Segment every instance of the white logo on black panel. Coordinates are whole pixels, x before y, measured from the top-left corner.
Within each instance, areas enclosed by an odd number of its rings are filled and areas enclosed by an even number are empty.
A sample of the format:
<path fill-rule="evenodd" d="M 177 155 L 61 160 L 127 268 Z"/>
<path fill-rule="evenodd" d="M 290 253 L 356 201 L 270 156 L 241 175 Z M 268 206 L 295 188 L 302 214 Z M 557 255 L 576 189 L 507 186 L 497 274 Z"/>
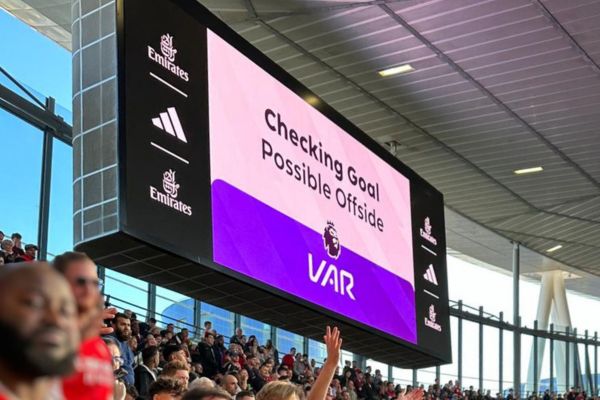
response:
<path fill-rule="evenodd" d="M 173 44 L 173 36 L 168 33 L 162 35 L 160 41 L 160 52 L 156 51 L 152 46 L 148 45 L 147 50 L 148 58 L 160 65 L 164 68 L 184 81 L 189 82 L 189 73 L 179 66 L 175 64 L 175 57 L 178 51 Z"/>
<path fill-rule="evenodd" d="M 441 325 L 436 322 L 437 316 L 434 305 L 432 304 L 431 304 L 428 311 L 429 311 L 428 316 L 424 318 L 424 325 L 439 332 L 443 331 Z"/>
<path fill-rule="evenodd" d="M 438 286 L 438 283 L 434 268 L 432 264 L 430 264 L 424 275 L 423 274 L 424 279 L 437 286 Z"/>
<path fill-rule="evenodd" d="M 180 121 L 177 113 L 175 107 L 168 107 L 166 112 L 161 112 L 158 117 L 152 118 L 153 125 L 160 129 L 165 131 L 173 136 L 177 137 L 177 138 L 187 144 L 187 140 Z"/>
<path fill-rule="evenodd" d="M 182 201 L 177 199 L 180 186 L 176 181 L 176 171 L 169 169 L 163 173 L 162 186 L 163 192 L 153 186 L 150 186 L 150 198 L 176 211 L 189 216 L 192 216 L 192 207 Z"/>

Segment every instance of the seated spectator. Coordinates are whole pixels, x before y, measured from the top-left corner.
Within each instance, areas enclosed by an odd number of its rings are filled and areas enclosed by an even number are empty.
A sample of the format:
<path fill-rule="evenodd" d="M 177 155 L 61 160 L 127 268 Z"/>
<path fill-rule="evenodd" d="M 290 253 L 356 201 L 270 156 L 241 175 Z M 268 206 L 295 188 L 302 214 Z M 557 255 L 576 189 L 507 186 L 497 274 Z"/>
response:
<path fill-rule="evenodd" d="M 149 400 L 181 400 L 182 396 L 186 390 L 183 386 L 179 381 L 172 379 L 164 378 L 160 378 L 151 384 L 149 391 Z"/>
<path fill-rule="evenodd" d="M 235 400 L 255 400 L 255 397 L 253 392 L 249 391 L 241 391 L 236 395 Z"/>
<path fill-rule="evenodd" d="M 178 360 L 173 360 L 168 363 L 164 366 L 160 375 L 161 378 L 168 378 L 178 380 L 186 390 L 188 388 L 189 380 L 189 370 L 187 364 Z"/>
<path fill-rule="evenodd" d="M 128 385 L 126 389 L 126 393 L 125 400 L 138 400 L 140 399 L 139 394 L 137 390 L 134 386 Z"/>
<path fill-rule="evenodd" d="M 14 233 L 11 235 L 11 239 L 13 242 L 14 246 L 13 251 L 18 255 L 16 256 L 21 256 L 25 254 L 23 249 L 22 248 L 22 237 L 20 233 Z"/>
<path fill-rule="evenodd" d="M 123 368 L 124 361 L 121 355 L 120 345 L 114 337 L 107 336 L 102 339 L 106 345 L 112 358 L 113 377 L 114 395 L 114 399 L 123 399 L 126 395 L 127 385 L 123 382 L 123 378 L 128 374 Z M 73 397 L 74 400 L 77 397 Z"/>
<path fill-rule="evenodd" d="M 15 268 L 5 266 L 0 269 L 0 344 L 0 398 L 27 400 L 33 399 L 35 393 L 48 393 L 51 386 L 56 386 L 57 380 L 47 378 L 61 377 L 70 374 L 74 369 L 75 358 L 80 338 L 78 325 L 76 304 L 68 284 L 61 275 L 44 263 L 28 263 Z"/>
<path fill-rule="evenodd" d="M 198 389 L 213 389 L 217 386 L 215 386 L 215 382 L 210 379 L 206 377 L 201 377 L 189 383 L 189 390 Z"/>
<path fill-rule="evenodd" d="M 194 389 L 185 394 L 182 400 L 232 400 L 232 397 L 226 392 L 220 389 Z"/>
<path fill-rule="evenodd" d="M 17 257 L 16 261 L 19 262 L 31 262 L 36 260 L 36 256 L 37 254 L 38 248 L 36 245 L 32 244 L 29 244 L 25 245 L 25 250 L 24 254 Z"/>
<path fill-rule="evenodd" d="M 18 254 L 14 252 L 14 244 L 12 240 L 8 239 L 5 239 L 1 242 L 0 247 L 1 253 L 0 253 L 3 260 L 3 264 L 15 263 L 18 256 Z"/>
<path fill-rule="evenodd" d="M 235 397 L 235 395 L 241 391 L 241 390 L 238 385 L 238 380 L 236 376 L 234 374 L 228 373 L 224 377 L 221 385 L 223 389 L 233 397 Z"/>
<path fill-rule="evenodd" d="M 145 400 L 149 398 L 149 389 L 151 384 L 157 379 L 156 370 L 158 367 L 160 359 L 160 354 L 157 346 L 150 346 L 142 350 L 142 364 L 138 365 L 134 370 L 135 378 L 135 386 L 139 394 L 140 400 Z"/>

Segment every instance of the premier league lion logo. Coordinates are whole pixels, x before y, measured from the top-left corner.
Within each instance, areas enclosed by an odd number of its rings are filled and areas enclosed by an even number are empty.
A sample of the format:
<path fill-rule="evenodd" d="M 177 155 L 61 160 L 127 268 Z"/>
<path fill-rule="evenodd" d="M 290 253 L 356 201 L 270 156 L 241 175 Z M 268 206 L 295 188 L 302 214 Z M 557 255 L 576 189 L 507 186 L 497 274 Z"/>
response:
<path fill-rule="evenodd" d="M 325 227 L 323 235 L 324 247 L 330 257 L 336 259 L 340 256 L 341 248 L 337 232 L 334 226 L 333 222 L 328 221 L 327 226 Z"/>

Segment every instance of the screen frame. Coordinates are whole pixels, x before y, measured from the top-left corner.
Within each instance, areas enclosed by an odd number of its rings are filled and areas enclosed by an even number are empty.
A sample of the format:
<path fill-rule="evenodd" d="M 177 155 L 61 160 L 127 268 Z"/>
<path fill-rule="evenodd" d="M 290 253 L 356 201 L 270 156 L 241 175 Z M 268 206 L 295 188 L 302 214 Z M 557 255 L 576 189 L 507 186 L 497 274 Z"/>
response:
<path fill-rule="evenodd" d="M 122 232 L 139 239 L 160 250 L 194 262 L 270 294 L 302 306 L 336 320 L 343 322 L 368 333 L 373 334 L 427 356 L 437 358 L 442 363 L 451 362 L 452 355 L 449 347 L 444 354 L 428 348 L 426 349 L 418 343 L 414 344 L 348 317 L 264 283 L 221 264 L 216 263 L 211 259 L 194 253 L 187 249 L 166 241 L 134 226 L 128 225 L 127 220 L 128 203 L 127 198 L 127 162 L 126 158 L 127 134 L 125 124 L 127 113 L 125 105 L 126 91 L 125 21 L 124 4 L 127 0 L 116 0 L 117 16 L 117 66 L 118 100 L 117 115 L 118 119 L 119 203 L 119 225 Z M 415 185 L 432 197 L 443 207 L 443 194 L 394 156 L 376 141 L 347 119 L 272 60 L 262 53 L 206 8 L 195 0 L 168 0 L 194 18 L 200 24 L 213 32 L 283 85 L 301 98 L 317 98 L 317 102 L 310 103 L 305 100 L 306 105 L 315 109 L 360 143 L 365 148 L 409 180 L 411 187 Z M 447 272 L 445 234 L 439 242 L 443 252 L 444 268 Z M 446 315 L 450 315 L 448 302 L 441 305 Z M 443 209 L 438 224 L 445 227 Z M 446 335 L 450 343 L 450 327 L 448 323 Z M 416 281 L 417 277 L 413 258 L 413 271 Z M 415 294 L 415 307 L 417 307 L 416 286 L 414 286 Z M 447 294 L 447 279 L 444 283 Z"/>

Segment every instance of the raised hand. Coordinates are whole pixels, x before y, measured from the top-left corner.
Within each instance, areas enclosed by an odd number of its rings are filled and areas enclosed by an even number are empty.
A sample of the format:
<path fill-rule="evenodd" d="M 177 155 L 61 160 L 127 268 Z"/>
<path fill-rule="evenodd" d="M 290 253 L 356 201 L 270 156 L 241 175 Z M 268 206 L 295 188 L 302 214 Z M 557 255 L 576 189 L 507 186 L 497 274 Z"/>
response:
<path fill-rule="evenodd" d="M 406 389 L 402 390 L 398 395 L 396 400 L 422 400 L 424 392 L 424 388 L 417 388 L 407 393 L 406 394 Z"/>
<path fill-rule="evenodd" d="M 342 340 L 340 336 L 340 332 L 338 328 L 334 326 L 333 330 L 327 325 L 326 332 L 324 338 L 324 342 L 326 346 L 327 352 L 327 362 L 328 362 L 336 366 L 338 365 L 340 359 L 341 353 Z"/>
<path fill-rule="evenodd" d="M 117 314 L 117 309 L 113 307 L 109 307 L 111 308 L 104 308 L 102 314 L 102 320 L 110 320 L 114 319 L 116 314 Z M 111 327 L 104 324 L 103 325 L 100 330 L 100 334 L 103 335 L 107 335 L 113 333 L 114 329 Z"/>

